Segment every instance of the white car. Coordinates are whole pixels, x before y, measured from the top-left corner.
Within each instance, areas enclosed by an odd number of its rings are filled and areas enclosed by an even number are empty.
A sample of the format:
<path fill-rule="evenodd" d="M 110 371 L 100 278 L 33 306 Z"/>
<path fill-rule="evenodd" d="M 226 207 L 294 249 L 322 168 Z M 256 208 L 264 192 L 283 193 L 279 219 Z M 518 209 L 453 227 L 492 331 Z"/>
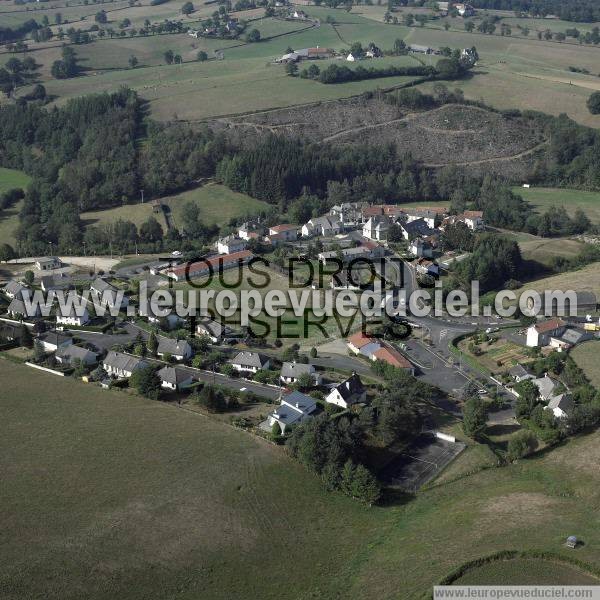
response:
<path fill-rule="evenodd" d="M 171 256 L 175 258 L 178 258 L 182 256 L 182 252 L 176 250 L 171 253 Z"/>

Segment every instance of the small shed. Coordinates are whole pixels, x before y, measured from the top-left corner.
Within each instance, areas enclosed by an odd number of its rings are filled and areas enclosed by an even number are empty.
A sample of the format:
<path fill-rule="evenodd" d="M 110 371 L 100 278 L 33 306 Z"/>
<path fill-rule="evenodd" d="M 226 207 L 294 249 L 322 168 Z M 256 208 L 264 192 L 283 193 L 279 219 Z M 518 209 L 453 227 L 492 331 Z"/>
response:
<path fill-rule="evenodd" d="M 572 549 L 576 548 L 577 544 L 578 544 L 578 540 L 576 536 L 570 536 L 567 538 L 566 545 L 567 547 Z"/>

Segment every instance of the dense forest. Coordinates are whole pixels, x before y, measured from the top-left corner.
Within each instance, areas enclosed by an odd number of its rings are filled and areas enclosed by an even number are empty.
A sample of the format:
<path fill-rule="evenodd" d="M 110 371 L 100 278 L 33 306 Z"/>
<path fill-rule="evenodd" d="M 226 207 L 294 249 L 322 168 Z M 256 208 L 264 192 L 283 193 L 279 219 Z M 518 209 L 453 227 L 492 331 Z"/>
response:
<path fill-rule="evenodd" d="M 600 21 L 600 4 L 595 0 L 472 0 L 471 3 L 475 8 L 516 11 L 542 17 L 548 15 L 554 15 L 564 20 L 580 22 L 593 22 Z"/>
<path fill-rule="evenodd" d="M 131 223 L 125 222 L 106 232 L 83 226 L 79 216 L 81 212 L 139 202 L 143 189 L 145 198 L 159 197 L 196 185 L 200 178 L 212 177 L 233 189 L 270 203 L 278 213 L 300 223 L 323 212 L 334 203 L 357 200 L 373 203 L 399 203 L 420 200 L 450 200 L 453 213 L 471 209 L 484 209 L 489 225 L 547 236 L 572 234 L 587 230 L 591 225 L 582 212 L 571 218 L 558 208 L 541 215 L 534 214 L 531 207 L 509 189 L 510 182 L 470 173 L 450 166 L 439 170 L 428 169 L 396 145 L 344 145 L 322 144 L 270 134 L 259 138 L 251 146 L 241 145 L 224 132 L 178 124 L 157 124 L 147 117 L 144 104 L 135 93 L 125 88 L 113 94 L 99 94 L 69 101 L 64 107 L 48 109 L 36 101 L 5 106 L 0 109 L 0 165 L 25 170 L 32 178 L 21 212 L 17 237 L 20 254 L 45 253 L 49 243 L 61 251 L 80 249 L 84 241 L 100 253 L 114 239 L 142 241 L 141 232 Z M 549 141 L 546 153 L 537 160 L 530 174 L 531 182 L 600 190 L 600 132 L 576 124 L 566 116 L 554 117 L 532 112 L 522 114 L 515 111 L 506 118 L 530 119 Z M 444 102 L 464 102 L 456 93 L 427 96 L 415 90 L 404 90 L 388 97 L 391 103 L 426 109 Z M 171 236 L 183 233 L 187 240 L 205 242 L 212 231 L 191 218 L 189 232 L 169 232 Z M 154 222 L 145 227 L 144 241 L 154 244 L 161 241 Z"/>

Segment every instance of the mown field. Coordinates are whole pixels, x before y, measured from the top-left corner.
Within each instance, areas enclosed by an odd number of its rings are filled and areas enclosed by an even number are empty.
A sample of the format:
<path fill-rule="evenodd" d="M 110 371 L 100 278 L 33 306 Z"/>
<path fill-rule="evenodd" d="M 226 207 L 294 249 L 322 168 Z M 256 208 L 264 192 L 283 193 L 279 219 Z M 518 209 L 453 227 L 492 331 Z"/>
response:
<path fill-rule="evenodd" d="M 3 598 L 148 598 L 214 599 L 237 598 L 330 598 L 391 599 L 426 597 L 432 585 L 464 562 L 505 549 L 523 550 L 541 549 L 600 566 L 600 532 L 597 528 L 599 433 L 575 439 L 545 455 L 501 469 L 491 469 L 431 487 L 413 499 L 407 498 L 367 510 L 347 498 L 326 493 L 315 479 L 277 448 L 211 419 L 116 391 L 106 391 L 69 379 L 61 379 L 0 359 L 0 374 L 5 390 L 0 398 L 4 427 L 0 443 L 3 490 L 0 501 L 5 526 L 0 583 Z M 554 583 L 558 579 L 547 569 L 536 567 L 536 583 Z M 563 547 L 567 535 L 576 534 L 586 543 L 574 552 Z M 272 573 L 293 563 L 294 576 L 282 581 Z M 521 569 L 507 569 L 502 583 L 518 583 Z M 569 583 L 590 583 L 589 575 L 570 576 Z"/>
<path fill-rule="evenodd" d="M 592 340 L 576 346 L 571 352 L 571 356 L 583 371 L 592 384 L 600 390 L 600 371 L 599 367 L 600 341 Z"/>
<path fill-rule="evenodd" d="M 7 209 L 0 211 L 0 243 L 8 243 L 12 245 L 15 243 L 14 233 L 18 224 L 18 215 L 22 205 L 21 201 Z M 25 188 L 31 179 L 24 173 L 20 171 L 11 169 L 0 168 L 0 194 L 12 188 Z"/>
<path fill-rule="evenodd" d="M 590 220 L 594 223 L 600 223 L 600 193 L 570 189 L 534 187 L 528 188 L 517 187 L 512 190 L 517 194 L 521 195 L 524 199 L 533 205 L 538 212 L 542 212 L 551 207 L 563 207 L 571 217 L 577 209 L 583 210 Z"/>
<path fill-rule="evenodd" d="M 548 290 L 566 290 L 589 291 L 593 292 L 600 298 L 600 263 L 593 263 L 581 269 L 576 270 L 538 279 L 527 283 L 525 286 L 516 291 L 517 295 L 521 292 L 527 289 L 532 289 L 541 292 Z"/>

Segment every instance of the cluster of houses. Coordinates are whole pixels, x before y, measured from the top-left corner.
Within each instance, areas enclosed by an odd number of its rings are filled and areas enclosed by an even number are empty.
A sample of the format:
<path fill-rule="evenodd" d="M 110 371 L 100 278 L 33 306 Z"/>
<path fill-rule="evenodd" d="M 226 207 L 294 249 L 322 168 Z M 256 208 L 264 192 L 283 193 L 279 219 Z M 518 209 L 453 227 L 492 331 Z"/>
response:
<path fill-rule="evenodd" d="M 449 1 L 444 1 L 440 2 L 437 2 L 437 7 L 440 12 L 441 16 L 445 16 L 452 10 L 457 11 L 458 15 L 464 18 L 467 18 L 475 15 L 475 11 L 473 7 L 469 4 L 465 3 L 460 3 Z"/>
<path fill-rule="evenodd" d="M 527 329 L 526 336 L 526 345 L 529 347 L 548 348 L 556 350 L 560 352 L 568 350 L 577 344 L 593 338 L 593 333 L 577 327 L 570 326 L 560 318 L 552 318 L 547 320 L 538 322 L 532 325 Z"/>

